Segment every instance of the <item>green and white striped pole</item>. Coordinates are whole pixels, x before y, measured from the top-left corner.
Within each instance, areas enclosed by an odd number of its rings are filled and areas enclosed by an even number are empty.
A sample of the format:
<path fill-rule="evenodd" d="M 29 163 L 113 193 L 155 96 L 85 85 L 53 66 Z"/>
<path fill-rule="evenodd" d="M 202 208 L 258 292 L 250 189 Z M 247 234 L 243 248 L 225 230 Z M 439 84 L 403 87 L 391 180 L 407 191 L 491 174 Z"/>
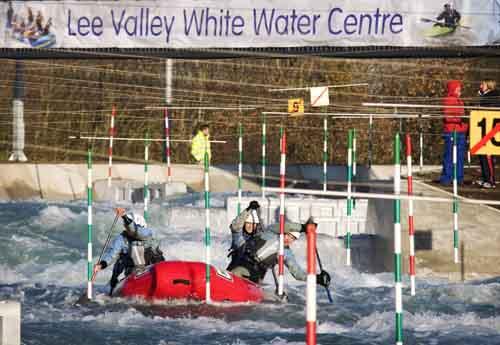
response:
<path fill-rule="evenodd" d="M 87 230 L 88 244 L 87 280 L 87 295 L 88 299 L 92 299 L 92 277 L 93 273 L 92 242 L 92 204 L 93 200 L 92 195 L 92 152 L 90 148 L 88 149 L 87 164 L 88 171 L 87 180 L 87 197 L 88 215 Z"/>
<path fill-rule="evenodd" d="M 400 217 L 401 199 L 399 198 L 394 200 L 393 204 L 394 206 L 393 213 L 394 211 L 394 261 L 395 283 L 395 309 L 396 313 L 395 318 L 395 331 L 396 345 L 403 345 L 402 314 L 403 309 L 402 304 L 402 271 L 401 244 L 401 230 Z M 400 153 L 400 138 L 399 133 L 397 133 L 394 142 L 394 194 L 399 197 L 401 193 L 401 176 Z"/>
<path fill-rule="evenodd" d="M 205 300 L 207 304 L 211 303 L 210 284 L 211 277 L 210 275 L 211 253 L 211 245 L 210 222 L 210 201 L 209 178 L 209 158 L 208 153 L 205 149 L 204 160 L 204 188 L 205 210 L 205 253 L 206 275 L 206 287 Z"/>
<path fill-rule="evenodd" d="M 237 209 L 237 215 L 239 215 L 241 211 L 242 193 L 242 179 L 243 157 L 243 145 L 242 126 L 241 122 L 239 122 L 238 127 L 238 151 L 239 155 L 238 170 L 238 183 L 237 188 L 238 186 L 237 194 L 238 198 Z"/>
<path fill-rule="evenodd" d="M 352 205 L 352 195 L 351 197 L 352 189 L 352 183 L 353 169 L 352 165 L 353 155 L 353 130 L 348 130 L 348 146 L 347 169 L 347 194 L 348 192 L 347 201 L 347 220 L 346 218 L 347 226 L 347 231 L 345 239 L 346 253 L 346 265 L 351 267 L 351 227 Z"/>
<path fill-rule="evenodd" d="M 149 133 L 146 133 L 145 143 L 144 160 L 145 161 L 144 166 L 144 190 L 143 194 L 144 200 L 144 217 L 146 221 L 149 219 L 148 209 L 149 195 L 149 185 L 148 181 L 149 177 L 148 169 L 149 151 Z"/>
<path fill-rule="evenodd" d="M 452 155 L 453 163 L 453 200 L 454 198 L 453 205 L 453 218 L 454 224 L 453 233 L 454 255 L 454 263 L 459 263 L 458 252 L 458 244 L 459 240 L 458 225 L 458 193 L 457 170 L 457 134 L 455 130 L 453 133 L 453 151 Z"/>
<path fill-rule="evenodd" d="M 266 125 L 266 118 L 264 114 L 263 116 L 262 129 L 262 183 L 262 197 L 264 200 L 265 196 L 266 178 Z"/>
<path fill-rule="evenodd" d="M 328 120 L 326 116 L 325 115 L 324 122 L 324 127 L 323 158 L 323 191 L 327 191 L 328 173 L 327 169 L 328 159 Z"/>

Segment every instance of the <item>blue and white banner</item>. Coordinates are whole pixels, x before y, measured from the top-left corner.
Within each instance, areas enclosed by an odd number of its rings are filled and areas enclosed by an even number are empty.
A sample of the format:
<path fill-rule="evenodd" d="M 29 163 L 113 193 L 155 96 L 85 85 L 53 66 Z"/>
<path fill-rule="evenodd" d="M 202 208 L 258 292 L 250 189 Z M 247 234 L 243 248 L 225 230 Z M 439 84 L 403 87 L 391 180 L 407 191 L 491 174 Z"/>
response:
<path fill-rule="evenodd" d="M 240 48 L 265 47 L 336 46 L 340 47 L 359 46 L 478 46 L 500 44 L 500 0 L 463 0 L 451 1 L 421 0 L 417 1 L 385 0 L 318 0 L 306 2 L 301 0 L 217 0 L 135 1 L 9 1 L 0 3 L 0 47 L 9 48 L 181 48 Z"/>

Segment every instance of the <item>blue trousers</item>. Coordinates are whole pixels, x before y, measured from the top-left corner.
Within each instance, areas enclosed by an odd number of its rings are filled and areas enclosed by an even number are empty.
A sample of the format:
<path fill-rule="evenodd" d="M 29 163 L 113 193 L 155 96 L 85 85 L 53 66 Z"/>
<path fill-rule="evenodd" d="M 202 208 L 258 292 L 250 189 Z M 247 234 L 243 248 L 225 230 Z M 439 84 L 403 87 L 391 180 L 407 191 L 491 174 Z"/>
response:
<path fill-rule="evenodd" d="M 452 183 L 453 179 L 453 158 L 452 154 L 453 146 L 453 133 L 443 133 L 442 137 L 445 142 L 445 144 L 442 163 L 443 167 L 440 179 L 440 184 L 448 184 Z M 462 184 L 464 176 L 464 163 L 466 148 L 466 142 L 465 133 L 457 133 L 457 182 Z"/>

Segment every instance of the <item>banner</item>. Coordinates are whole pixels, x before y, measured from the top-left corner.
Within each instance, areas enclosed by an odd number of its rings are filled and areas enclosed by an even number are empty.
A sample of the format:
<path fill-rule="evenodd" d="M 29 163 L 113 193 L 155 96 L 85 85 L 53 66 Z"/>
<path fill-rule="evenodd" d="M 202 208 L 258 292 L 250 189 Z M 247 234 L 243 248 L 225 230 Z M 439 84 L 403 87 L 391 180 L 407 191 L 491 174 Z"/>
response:
<path fill-rule="evenodd" d="M 409 1 L 393 0 L 319 0 L 307 2 L 300 0 L 240 0 L 114 1 L 5 1 L 0 4 L 0 47 L 9 48 L 239 48 L 321 46 L 343 47 L 362 46 L 430 46 L 476 46 L 500 44 L 500 0 L 460 0 L 451 2 L 430 0 Z"/>

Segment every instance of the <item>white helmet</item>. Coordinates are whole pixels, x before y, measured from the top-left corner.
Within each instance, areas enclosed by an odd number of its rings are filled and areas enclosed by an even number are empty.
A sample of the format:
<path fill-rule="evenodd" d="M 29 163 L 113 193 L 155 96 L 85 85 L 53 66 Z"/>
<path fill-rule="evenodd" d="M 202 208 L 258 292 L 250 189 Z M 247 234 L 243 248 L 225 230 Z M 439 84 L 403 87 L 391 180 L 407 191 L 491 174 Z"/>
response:
<path fill-rule="evenodd" d="M 125 215 L 125 218 L 127 218 L 127 220 L 125 220 L 126 225 L 128 225 L 131 223 L 133 223 L 136 228 L 139 227 L 147 227 L 147 224 L 143 216 L 139 214 L 133 212 Z"/>
<path fill-rule="evenodd" d="M 255 210 L 251 210 L 248 215 L 246 219 L 245 218 L 245 222 L 249 223 L 258 224 L 260 223 L 259 217 L 257 211 Z"/>

